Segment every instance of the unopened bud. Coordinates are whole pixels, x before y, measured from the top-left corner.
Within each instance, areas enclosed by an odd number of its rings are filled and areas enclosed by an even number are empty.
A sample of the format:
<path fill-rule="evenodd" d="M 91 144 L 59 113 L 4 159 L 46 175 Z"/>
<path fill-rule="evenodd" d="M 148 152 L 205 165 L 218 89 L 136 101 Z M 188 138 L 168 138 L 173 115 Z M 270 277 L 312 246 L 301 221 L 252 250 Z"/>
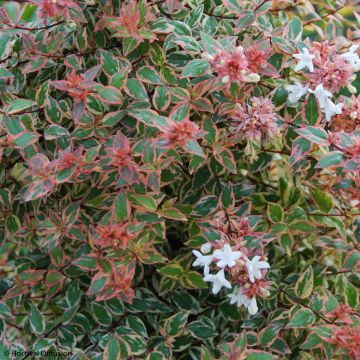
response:
<path fill-rule="evenodd" d="M 354 111 L 350 113 L 350 118 L 352 119 L 356 119 L 357 117 L 357 113 L 358 112 Z"/>
<path fill-rule="evenodd" d="M 351 92 L 349 93 L 355 94 L 357 91 L 356 87 L 350 84 L 350 85 L 347 86 L 347 89 Z"/>
<path fill-rule="evenodd" d="M 256 73 L 249 73 L 251 74 L 247 74 L 244 79 L 247 82 L 256 82 L 260 81 L 260 75 Z"/>
<path fill-rule="evenodd" d="M 221 79 L 222 84 L 223 83 L 228 83 L 230 81 L 230 77 L 227 75 L 225 76 Z"/>
<path fill-rule="evenodd" d="M 212 246 L 209 242 L 204 244 L 203 244 L 200 249 L 200 251 L 204 254 L 209 253 L 212 247 Z"/>

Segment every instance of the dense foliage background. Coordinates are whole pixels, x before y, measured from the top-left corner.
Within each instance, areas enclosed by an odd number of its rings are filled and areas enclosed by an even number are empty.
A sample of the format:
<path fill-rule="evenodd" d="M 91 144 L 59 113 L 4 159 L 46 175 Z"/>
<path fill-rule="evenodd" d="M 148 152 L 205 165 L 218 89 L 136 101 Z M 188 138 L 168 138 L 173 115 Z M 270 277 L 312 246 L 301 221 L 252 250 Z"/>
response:
<path fill-rule="evenodd" d="M 105 0 L 28 0 L 0 2 L 0 296 L 0 359 L 79 359 L 84 360 L 159 359 L 360 359 L 359 276 L 360 252 L 360 101 L 360 60 L 355 46 L 360 36 L 360 9 L 356 1 L 182 0 L 137 1 Z"/>

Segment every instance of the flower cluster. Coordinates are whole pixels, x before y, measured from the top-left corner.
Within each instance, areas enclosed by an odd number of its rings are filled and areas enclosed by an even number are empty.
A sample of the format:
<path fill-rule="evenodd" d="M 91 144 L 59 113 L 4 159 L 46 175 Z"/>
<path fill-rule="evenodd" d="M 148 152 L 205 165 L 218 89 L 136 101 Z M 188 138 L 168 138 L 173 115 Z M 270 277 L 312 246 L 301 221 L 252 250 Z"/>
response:
<path fill-rule="evenodd" d="M 212 283 L 212 294 L 218 294 L 222 288 L 233 289 L 233 293 L 227 294 L 231 304 L 244 305 L 248 310 L 251 315 L 257 314 L 258 309 L 256 296 L 265 297 L 269 295 L 267 288 L 269 283 L 265 280 L 266 272 L 270 267 L 266 257 L 262 256 L 256 255 L 251 258 L 249 249 L 245 245 L 244 236 L 249 235 L 251 232 L 247 218 L 240 220 L 236 232 L 235 240 L 232 246 L 229 239 L 225 234 L 222 240 L 212 243 L 206 243 L 201 246 L 200 251 L 193 249 L 193 254 L 197 257 L 192 266 L 199 266 L 203 267 L 204 275 L 204 281 Z M 214 269 L 215 273 L 209 271 Z"/>
<path fill-rule="evenodd" d="M 262 97 L 252 97 L 246 108 L 240 105 L 237 108 L 235 114 L 232 118 L 232 125 L 231 130 L 235 133 L 235 137 L 241 140 L 246 139 L 255 140 L 253 139 L 260 140 L 266 138 L 272 138 L 277 131 L 279 127 L 277 122 L 278 116 L 275 111 L 275 108 L 270 99 Z"/>
<path fill-rule="evenodd" d="M 260 78 L 259 74 L 252 72 L 249 66 L 249 62 L 244 52 L 244 48 L 242 46 L 238 46 L 233 48 L 232 50 L 219 49 L 214 56 L 208 54 L 204 54 L 204 57 L 210 61 L 212 66 L 217 73 L 219 78 L 223 84 L 230 84 L 236 82 L 258 82 Z M 252 57 L 256 56 L 253 51 L 248 54 L 249 57 Z"/>
<path fill-rule="evenodd" d="M 357 53 L 358 45 L 352 45 L 346 53 L 338 54 L 335 46 L 330 46 L 328 42 L 322 43 L 314 43 L 310 49 L 304 48 L 300 53 L 292 55 L 298 62 L 294 69 L 297 72 L 307 69 L 307 72 L 302 73 L 305 79 L 303 82 L 297 81 L 293 84 L 286 87 L 289 92 L 289 102 L 293 104 L 297 103 L 303 96 L 309 93 L 314 94 L 318 102 L 320 108 L 325 115 L 326 121 L 330 121 L 333 116 L 342 114 L 342 109 L 344 104 L 340 102 L 336 104 L 332 101 L 333 93 L 338 93 L 341 87 L 345 87 L 351 92 L 357 91 L 352 84 L 356 77 L 356 72 L 360 71 L 360 59 Z"/>

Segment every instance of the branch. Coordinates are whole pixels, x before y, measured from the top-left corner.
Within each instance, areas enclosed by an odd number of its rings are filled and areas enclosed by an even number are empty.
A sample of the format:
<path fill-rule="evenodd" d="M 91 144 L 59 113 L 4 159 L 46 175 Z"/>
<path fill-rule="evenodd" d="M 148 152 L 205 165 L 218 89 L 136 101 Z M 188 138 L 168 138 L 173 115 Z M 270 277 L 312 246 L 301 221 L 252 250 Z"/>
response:
<path fill-rule="evenodd" d="M 60 21 L 60 22 L 45 26 L 37 28 L 30 28 L 23 26 L 15 25 L 12 27 L 6 28 L 1 30 L 21 29 L 19 30 L 33 31 L 46 30 L 51 28 L 62 24 L 66 22 L 64 21 Z"/>
<path fill-rule="evenodd" d="M 328 324 L 332 324 L 332 322 L 328 320 L 317 312 L 318 311 L 313 310 L 310 306 L 306 304 L 299 298 L 290 294 L 282 288 L 279 288 L 280 292 L 284 293 L 285 295 L 298 304 L 312 311 L 315 316 L 316 316 Z M 282 282 L 284 283 L 283 280 Z"/>
<path fill-rule="evenodd" d="M 312 19 L 307 21 L 302 24 L 305 26 L 311 24 L 318 21 L 321 21 L 326 18 L 337 13 L 339 11 L 344 8 L 344 5 L 343 5 L 339 7 L 322 16 L 318 19 Z"/>

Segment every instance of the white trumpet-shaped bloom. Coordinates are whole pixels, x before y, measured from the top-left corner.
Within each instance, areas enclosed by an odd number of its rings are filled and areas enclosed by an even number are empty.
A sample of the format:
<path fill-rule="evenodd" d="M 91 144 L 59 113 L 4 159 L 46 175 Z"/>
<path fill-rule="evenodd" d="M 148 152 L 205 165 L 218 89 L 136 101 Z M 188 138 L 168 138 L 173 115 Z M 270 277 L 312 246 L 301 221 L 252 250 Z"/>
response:
<path fill-rule="evenodd" d="M 256 297 L 249 298 L 248 296 L 243 293 L 243 289 L 238 288 L 238 289 L 234 291 L 234 293 L 228 295 L 231 304 L 237 304 L 238 307 L 242 306 L 242 305 L 246 307 L 250 315 L 254 315 L 257 313 L 258 309 L 256 298 Z"/>
<path fill-rule="evenodd" d="M 324 84 L 320 84 L 314 89 L 316 90 L 309 90 L 309 92 L 314 94 L 318 101 L 321 108 L 324 108 L 325 104 L 325 103 L 328 99 L 328 98 L 332 97 L 332 93 L 324 88 L 323 85 Z"/>
<path fill-rule="evenodd" d="M 294 84 L 286 86 L 286 90 L 289 92 L 288 101 L 293 104 L 299 101 L 301 97 L 302 97 L 308 92 L 309 88 L 309 86 L 303 86 L 301 83 L 297 82 Z"/>
<path fill-rule="evenodd" d="M 341 114 L 342 112 L 342 108 L 343 104 L 341 103 L 336 104 L 336 105 L 329 99 L 328 98 L 325 102 L 324 106 L 323 111 L 325 115 L 326 121 L 330 121 L 332 116 L 335 114 Z"/>
<path fill-rule="evenodd" d="M 294 54 L 293 53 L 293 57 L 297 59 L 299 61 L 295 68 L 295 71 L 299 71 L 305 68 L 308 68 L 310 72 L 313 72 L 314 70 L 313 60 L 315 57 L 315 55 L 309 53 L 308 49 L 304 48 L 302 53 Z"/>
<path fill-rule="evenodd" d="M 204 278 L 204 280 L 208 282 L 212 282 L 213 286 L 212 287 L 212 293 L 215 295 L 221 291 L 222 287 L 224 287 L 230 289 L 232 288 L 231 283 L 225 278 L 225 274 L 224 269 L 219 270 L 216 274 L 207 274 Z"/>
<path fill-rule="evenodd" d="M 256 278 L 257 279 L 261 279 L 262 275 L 261 270 L 268 269 L 271 267 L 267 261 L 262 261 L 260 260 L 260 256 L 255 256 L 252 260 L 247 259 L 246 261 L 246 265 L 248 273 L 249 279 L 252 283 L 254 283 Z"/>
<path fill-rule="evenodd" d="M 211 264 L 213 260 L 213 256 L 211 255 L 203 255 L 200 251 L 196 250 L 192 250 L 193 254 L 195 255 L 197 259 L 194 261 L 192 265 L 195 266 L 199 266 L 204 267 L 204 274 L 208 274 L 210 265 Z"/>
<path fill-rule="evenodd" d="M 229 244 L 225 244 L 222 250 L 218 249 L 213 253 L 214 259 L 218 260 L 217 262 L 217 266 L 221 268 L 225 268 L 226 266 L 231 267 L 235 266 L 237 261 L 238 260 L 239 260 L 242 255 L 243 254 L 239 251 L 232 251 L 232 249 L 230 245 Z"/>
<path fill-rule="evenodd" d="M 349 50 L 349 51 L 340 55 L 340 58 L 344 59 L 347 62 L 352 66 L 352 70 L 356 72 L 360 70 L 360 59 L 357 53 L 358 45 L 352 45 Z"/>

